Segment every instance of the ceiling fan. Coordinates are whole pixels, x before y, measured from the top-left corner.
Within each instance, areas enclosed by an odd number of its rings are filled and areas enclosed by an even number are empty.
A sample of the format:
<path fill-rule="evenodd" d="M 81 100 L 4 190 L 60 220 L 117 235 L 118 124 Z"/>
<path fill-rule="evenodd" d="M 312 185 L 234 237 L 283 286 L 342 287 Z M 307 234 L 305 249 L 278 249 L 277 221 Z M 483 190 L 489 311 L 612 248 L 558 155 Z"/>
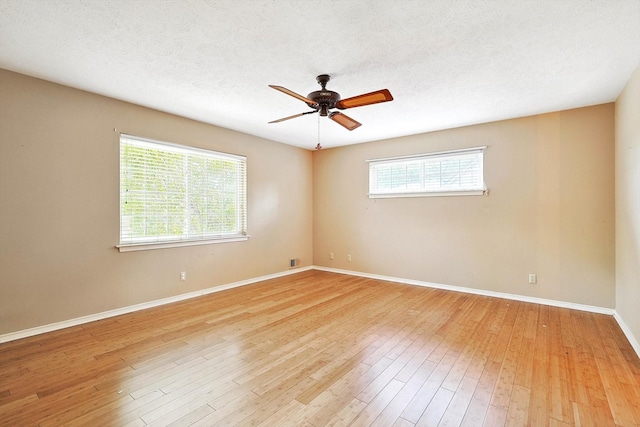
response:
<path fill-rule="evenodd" d="M 330 109 L 337 108 L 341 110 L 384 102 L 394 100 L 388 89 L 384 89 L 356 96 L 341 100 L 340 95 L 336 92 L 326 89 L 326 85 L 330 79 L 330 75 L 323 74 L 316 77 L 317 82 L 321 85 L 321 90 L 312 92 L 305 97 L 281 86 L 273 85 L 268 86 L 296 98 L 306 103 L 313 110 L 293 115 L 269 122 L 270 123 L 277 123 L 305 115 L 310 114 L 317 113 L 321 116 L 328 116 L 330 119 L 351 131 L 362 125 L 361 123 L 340 112 L 335 111 L 330 113 Z"/>

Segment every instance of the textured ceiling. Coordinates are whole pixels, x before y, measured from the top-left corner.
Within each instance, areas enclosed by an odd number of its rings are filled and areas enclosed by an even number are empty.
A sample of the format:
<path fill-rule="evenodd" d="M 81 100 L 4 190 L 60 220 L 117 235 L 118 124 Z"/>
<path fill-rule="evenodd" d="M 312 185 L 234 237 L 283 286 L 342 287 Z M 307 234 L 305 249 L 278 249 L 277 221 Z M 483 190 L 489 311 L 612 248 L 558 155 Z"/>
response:
<path fill-rule="evenodd" d="M 326 148 L 614 101 L 640 61 L 640 0 L 498 0 L 494 1 L 352 0 L 337 1 L 265 0 L 0 0 L 0 67 L 311 150 L 319 139 Z M 350 132 L 326 118 L 310 115 L 271 125 L 268 121 L 310 110 L 303 102 L 267 87 L 271 84 L 280 85 L 303 95 L 319 89 L 314 77 L 325 72 L 333 76 L 327 87 L 344 98 L 388 87 L 396 100 L 390 102 L 343 111 L 364 125 Z"/>

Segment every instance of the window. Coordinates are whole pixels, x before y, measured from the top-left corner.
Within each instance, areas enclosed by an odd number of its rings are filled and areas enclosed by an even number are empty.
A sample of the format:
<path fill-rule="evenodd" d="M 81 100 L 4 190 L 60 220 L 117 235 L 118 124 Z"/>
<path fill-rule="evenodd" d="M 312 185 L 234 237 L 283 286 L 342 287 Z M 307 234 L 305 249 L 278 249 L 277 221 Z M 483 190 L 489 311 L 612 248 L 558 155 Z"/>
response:
<path fill-rule="evenodd" d="M 246 200 L 246 158 L 244 157 L 149 140 L 122 134 L 120 138 L 120 243 L 118 247 L 122 251 L 243 240 L 247 239 Z"/>
<path fill-rule="evenodd" d="M 428 196 L 439 195 L 480 195 L 486 192 L 483 175 L 483 154 L 485 147 L 473 148 L 412 156 L 369 160 L 369 198 Z"/>

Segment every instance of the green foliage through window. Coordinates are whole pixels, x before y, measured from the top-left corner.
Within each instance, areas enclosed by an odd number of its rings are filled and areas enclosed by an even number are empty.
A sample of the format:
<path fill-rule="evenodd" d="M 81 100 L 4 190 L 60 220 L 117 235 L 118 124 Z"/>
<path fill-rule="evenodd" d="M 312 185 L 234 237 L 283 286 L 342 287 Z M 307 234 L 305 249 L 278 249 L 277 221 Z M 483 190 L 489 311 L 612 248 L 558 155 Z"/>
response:
<path fill-rule="evenodd" d="M 147 140 L 121 134 L 120 143 L 120 245 L 176 241 L 232 238 L 246 235 L 246 157 L 238 156 Z"/>

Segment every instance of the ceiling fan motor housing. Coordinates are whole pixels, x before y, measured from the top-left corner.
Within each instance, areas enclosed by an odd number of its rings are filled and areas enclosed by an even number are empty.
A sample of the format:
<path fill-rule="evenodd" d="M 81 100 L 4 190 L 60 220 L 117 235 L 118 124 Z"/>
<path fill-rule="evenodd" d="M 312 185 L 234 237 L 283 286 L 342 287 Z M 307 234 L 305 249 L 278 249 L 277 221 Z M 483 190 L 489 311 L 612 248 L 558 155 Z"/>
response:
<path fill-rule="evenodd" d="M 320 84 L 322 88 L 321 90 L 312 92 L 307 95 L 307 98 L 315 102 L 313 104 L 307 103 L 312 109 L 313 108 L 319 111 L 320 116 L 327 116 L 329 109 L 335 108 L 337 102 L 341 99 L 339 93 L 332 91 L 326 89 L 326 84 L 330 81 L 330 76 L 327 74 L 324 74 L 317 76 L 316 80 Z"/>
<path fill-rule="evenodd" d="M 315 91 L 308 94 L 307 98 L 315 102 L 312 104 L 307 103 L 311 108 L 320 109 L 320 116 L 326 116 L 329 109 L 335 108 L 336 103 L 341 99 L 339 94 L 336 92 L 328 90 L 321 90 L 319 91 Z"/>

